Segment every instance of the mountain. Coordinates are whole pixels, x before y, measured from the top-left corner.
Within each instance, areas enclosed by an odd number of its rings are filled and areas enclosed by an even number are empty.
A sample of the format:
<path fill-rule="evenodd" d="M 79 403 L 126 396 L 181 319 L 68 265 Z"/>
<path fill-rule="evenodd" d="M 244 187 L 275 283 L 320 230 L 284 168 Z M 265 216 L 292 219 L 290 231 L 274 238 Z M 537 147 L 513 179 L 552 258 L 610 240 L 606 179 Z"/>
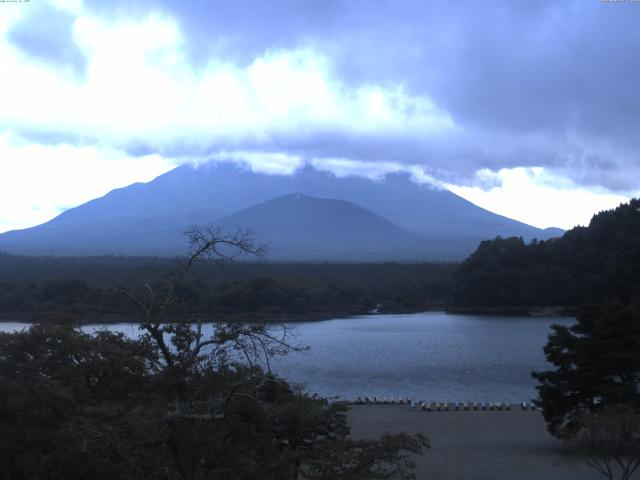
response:
<path fill-rule="evenodd" d="M 543 229 L 544 235 L 537 238 L 540 239 L 545 239 L 561 237 L 566 231 L 563 229 L 555 227 L 550 227 Z"/>
<path fill-rule="evenodd" d="M 214 223 L 227 231 L 238 229 L 251 229 L 254 238 L 259 242 L 268 242 L 270 259 L 309 260 L 385 260 L 430 259 L 451 260 L 467 254 L 475 247 L 477 242 L 467 239 L 456 239 L 445 245 L 441 240 L 425 237 L 408 232 L 382 217 L 350 202 L 333 199 L 320 199 L 297 193 L 277 198 L 248 208 Z"/>
<path fill-rule="evenodd" d="M 210 224 L 213 219 L 220 217 L 220 213 L 211 209 L 203 209 L 181 214 L 144 217 L 135 217 L 125 210 L 121 215 L 85 217 L 83 212 L 79 215 L 69 215 L 65 216 L 65 212 L 51 221 L 32 228 L 7 232 L 0 236 L 0 251 L 31 255 L 132 255 L 169 256 L 183 253 L 186 249 L 186 239 L 183 232 L 193 225 L 205 223 Z"/>
<path fill-rule="evenodd" d="M 545 239 L 556 234 L 489 212 L 445 190 L 438 190 L 414 182 L 405 174 L 392 174 L 375 181 L 360 177 L 340 177 L 308 167 L 292 175 L 270 175 L 254 172 L 231 163 L 215 163 L 199 167 L 181 166 L 147 183 L 138 183 L 113 191 L 102 197 L 66 211 L 47 223 L 27 229 L 0 234 L 0 250 L 16 253 L 37 254 L 126 254 L 169 255 L 184 252 L 185 241 L 181 233 L 192 224 L 211 224 L 258 204 L 297 192 L 320 199 L 335 199 L 353 203 L 387 220 L 406 232 L 442 240 L 439 244 L 444 246 L 478 241 L 498 235 Z"/>

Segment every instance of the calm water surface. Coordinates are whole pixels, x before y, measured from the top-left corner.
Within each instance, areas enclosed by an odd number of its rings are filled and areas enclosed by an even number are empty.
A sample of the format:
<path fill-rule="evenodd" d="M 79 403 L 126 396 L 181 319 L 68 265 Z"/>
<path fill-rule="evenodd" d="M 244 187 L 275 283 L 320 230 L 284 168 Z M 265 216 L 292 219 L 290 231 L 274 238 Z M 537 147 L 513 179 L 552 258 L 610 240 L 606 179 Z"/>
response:
<path fill-rule="evenodd" d="M 338 396 L 342 398 L 408 396 L 414 399 L 445 401 L 528 401 L 536 396 L 535 383 L 529 372 L 548 368 L 542 349 L 546 341 L 550 325 L 556 323 L 568 325 L 574 323 L 574 319 L 478 316 L 474 315 L 453 315 L 436 312 L 406 315 L 372 315 L 315 322 L 294 323 L 297 344 L 308 345 L 310 350 L 277 359 L 272 366 L 275 371 L 292 382 L 307 384 L 307 391 L 325 396 Z M 135 337 L 138 328 L 126 323 L 107 327 Z M 3 331 L 21 328 L 25 325 L 5 323 L 0 325 Z M 97 326 L 87 326 L 89 331 Z"/>

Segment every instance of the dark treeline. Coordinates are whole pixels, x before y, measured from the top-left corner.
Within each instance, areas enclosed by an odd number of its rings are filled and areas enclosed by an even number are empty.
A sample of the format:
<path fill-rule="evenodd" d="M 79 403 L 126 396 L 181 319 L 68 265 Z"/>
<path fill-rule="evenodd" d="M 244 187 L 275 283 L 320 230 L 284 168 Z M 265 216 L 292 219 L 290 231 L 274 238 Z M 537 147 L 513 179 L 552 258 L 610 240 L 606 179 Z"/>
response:
<path fill-rule="evenodd" d="M 451 264 L 425 263 L 413 264 L 391 263 L 359 264 L 235 262 L 227 264 L 221 269 L 199 264 L 182 287 L 181 313 L 203 316 L 251 316 L 278 320 L 311 318 L 364 313 L 380 305 L 380 312 L 409 312 L 444 306 L 446 298 L 446 285 L 455 266 Z M 119 320 L 129 312 L 129 301 L 117 292 L 122 287 L 158 282 L 170 274 L 179 260 L 174 258 L 115 257 L 27 257 L 0 254 L 0 318 L 30 321 L 43 319 L 58 320 L 66 318 L 84 321 L 99 320 Z"/>
<path fill-rule="evenodd" d="M 503 238 L 482 242 L 478 249 L 460 265 L 453 275 L 451 286 L 452 305 L 459 307 L 516 307 L 555 306 L 574 307 L 593 302 L 601 302 L 617 299 L 625 303 L 638 301 L 640 280 L 640 200 L 635 199 L 612 210 L 601 212 L 593 217 L 588 227 L 577 227 L 565 233 L 563 237 L 546 241 L 534 241 L 527 245 L 521 238 Z"/>

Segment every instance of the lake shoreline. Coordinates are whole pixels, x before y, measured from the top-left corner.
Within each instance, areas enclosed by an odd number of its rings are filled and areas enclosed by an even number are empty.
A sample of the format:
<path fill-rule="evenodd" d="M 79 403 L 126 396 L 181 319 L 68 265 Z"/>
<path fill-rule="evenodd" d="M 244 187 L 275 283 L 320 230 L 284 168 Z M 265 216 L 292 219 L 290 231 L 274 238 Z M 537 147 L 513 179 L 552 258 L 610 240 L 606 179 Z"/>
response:
<path fill-rule="evenodd" d="M 227 313 L 214 313 L 206 314 L 214 318 L 204 319 L 200 317 L 203 323 L 232 323 L 236 322 L 278 324 L 283 323 L 318 322 L 337 319 L 347 319 L 367 315 L 407 315 L 425 313 L 443 313 L 453 315 L 460 315 L 471 316 L 477 315 L 512 316 L 538 318 L 556 317 L 560 318 L 573 317 L 577 315 L 577 308 L 552 306 L 546 307 L 449 307 L 445 305 L 436 305 L 419 308 L 386 308 L 381 304 L 379 309 L 375 310 L 360 308 L 349 308 L 336 310 L 300 313 L 282 312 L 260 312 L 231 314 Z M 98 314 L 56 313 L 33 313 L 0 315 L 0 323 L 21 323 L 28 324 L 45 323 L 58 324 L 62 323 L 82 326 L 99 324 L 112 325 L 123 323 L 132 324 L 140 322 L 132 316 L 126 315 Z M 169 321 L 184 322 L 193 322 L 198 316 L 194 314 L 177 314 Z M 183 320 L 190 316 L 192 320 Z"/>
<path fill-rule="evenodd" d="M 342 310 L 344 311 L 320 312 L 313 312 L 302 314 L 267 314 L 263 313 L 249 314 L 220 314 L 214 318 L 201 319 L 202 323 L 231 323 L 238 322 L 275 324 L 331 320 L 337 318 L 347 318 L 370 314 L 368 310 Z M 43 318 L 37 314 L 25 314 L 0 317 L 0 323 L 22 323 L 26 324 L 47 323 L 53 324 L 60 323 L 82 326 L 100 324 L 108 325 L 125 324 L 137 324 L 139 320 L 127 315 L 100 315 L 92 314 L 81 317 L 61 316 L 47 317 Z M 188 320 L 184 320 L 190 315 L 175 315 L 173 319 L 169 316 L 168 321 L 192 323 L 198 318 L 195 314 Z"/>
<path fill-rule="evenodd" d="M 443 309 L 445 313 L 459 315 L 484 315 L 507 316 L 522 316 L 535 318 L 538 317 L 575 317 L 579 311 L 579 307 L 551 306 L 546 306 L 542 307 L 538 306 L 497 306 L 493 307 L 477 306 L 465 306 L 461 307 L 447 307 Z"/>

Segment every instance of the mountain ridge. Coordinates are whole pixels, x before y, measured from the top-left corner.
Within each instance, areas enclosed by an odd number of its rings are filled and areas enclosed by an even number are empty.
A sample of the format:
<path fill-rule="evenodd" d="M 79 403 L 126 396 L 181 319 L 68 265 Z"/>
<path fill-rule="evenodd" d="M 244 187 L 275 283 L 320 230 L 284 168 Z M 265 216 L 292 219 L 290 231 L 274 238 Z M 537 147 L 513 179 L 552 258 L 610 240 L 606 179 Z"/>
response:
<path fill-rule="evenodd" d="M 414 182 L 405 174 L 390 174 L 376 181 L 360 177 L 341 177 L 309 167 L 289 176 L 258 173 L 225 162 L 198 167 L 181 166 L 147 183 L 136 183 L 124 188 L 116 189 L 103 196 L 66 211 L 50 221 L 32 228 L 0 234 L 0 249 L 15 253 L 40 254 L 121 254 L 172 255 L 185 250 L 184 237 L 179 234 L 193 224 L 213 224 L 250 207 L 296 192 L 319 199 L 344 200 L 385 219 L 408 233 L 440 240 L 444 245 L 451 239 L 471 239 L 475 242 L 500 235 L 542 239 L 557 235 L 556 231 L 544 230 L 486 211 L 448 191 L 440 191 Z"/>
<path fill-rule="evenodd" d="M 438 241 L 406 231 L 388 220 L 351 202 L 338 199 L 322 199 L 299 193 L 293 193 L 257 204 L 213 223 L 227 231 L 250 229 L 256 242 L 267 242 L 270 246 L 267 259 L 310 260 L 394 260 L 426 258 L 441 260 L 451 260 L 472 251 L 477 242 L 472 239 L 450 239 L 457 245 L 442 249 Z"/>

